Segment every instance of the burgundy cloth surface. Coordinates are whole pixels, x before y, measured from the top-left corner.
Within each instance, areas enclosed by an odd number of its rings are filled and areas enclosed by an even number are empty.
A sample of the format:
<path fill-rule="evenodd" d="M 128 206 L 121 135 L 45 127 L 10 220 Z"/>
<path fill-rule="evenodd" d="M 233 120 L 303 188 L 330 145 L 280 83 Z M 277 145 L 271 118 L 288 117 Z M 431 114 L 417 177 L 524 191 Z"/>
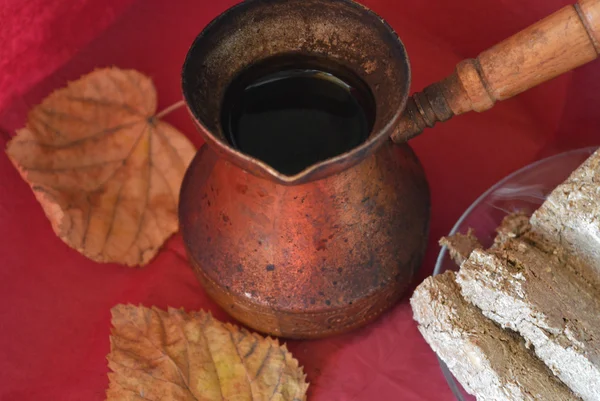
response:
<path fill-rule="evenodd" d="M 4 306 L 0 309 L 0 400 L 103 400 L 108 383 L 106 356 L 109 351 L 110 308 L 119 303 L 210 309 L 222 320 L 228 317 L 208 299 L 186 263 L 180 235 L 170 239 L 155 260 L 143 269 L 95 263 L 78 254 L 57 238 L 31 191 L 3 153 L 0 158 L 0 297 Z M 97 67 L 113 65 L 140 70 L 154 78 L 158 91 L 160 109 L 180 100 L 180 69 L 188 47 L 201 28 L 236 1 L 176 0 L 0 0 L 0 139 L 3 149 L 15 130 L 24 124 L 27 110 L 54 89 Z M 432 194 L 432 216 L 429 248 L 417 281 L 431 274 L 439 248 L 436 240 L 447 232 L 471 202 L 496 181 L 530 162 L 566 150 L 600 143 L 600 63 L 594 62 L 497 106 L 486 113 L 460 116 L 439 126 L 411 142 L 428 175 Z M 352 333 L 320 341 L 289 341 L 289 347 L 305 367 L 311 384 L 310 399 L 324 401 L 453 400 L 434 354 L 420 336 L 413 320 L 407 297 L 372 325 Z M 460 60 L 474 55 L 568 3 L 563 0 L 421 0 L 417 1 L 365 0 L 366 4 L 387 20 L 396 30 L 407 47 L 413 73 L 413 92 L 447 75 Z M 167 116 L 167 120 L 185 132 L 198 147 L 202 144 L 183 108 Z"/>

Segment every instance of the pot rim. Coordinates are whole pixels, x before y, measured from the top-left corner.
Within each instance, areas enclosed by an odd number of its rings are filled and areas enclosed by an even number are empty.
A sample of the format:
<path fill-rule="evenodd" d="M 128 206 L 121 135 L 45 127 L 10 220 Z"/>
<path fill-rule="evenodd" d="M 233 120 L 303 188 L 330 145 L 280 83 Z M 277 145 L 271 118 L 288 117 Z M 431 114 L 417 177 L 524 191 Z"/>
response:
<path fill-rule="evenodd" d="M 293 175 L 285 175 L 261 160 L 246 154 L 236 149 L 210 130 L 189 104 L 193 103 L 190 91 L 186 89 L 186 68 L 192 56 L 194 48 L 203 41 L 216 25 L 226 23 L 232 15 L 250 7 L 273 0 L 245 0 L 231 7 L 212 20 L 196 37 L 187 52 L 182 70 L 182 90 L 187 109 L 204 140 L 206 144 L 215 150 L 217 154 L 232 163 L 254 175 L 285 185 L 296 185 L 325 178 L 354 166 L 375 152 L 391 135 L 406 106 L 409 94 L 412 77 L 409 58 L 404 45 L 394 29 L 379 15 L 365 6 L 352 0 L 321 0 L 329 3 L 336 2 L 358 9 L 370 17 L 373 22 L 380 23 L 395 41 L 396 50 L 400 52 L 402 57 L 405 71 L 405 81 L 406 85 L 398 90 L 405 89 L 401 95 L 401 100 L 392 118 L 376 132 L 372 131 L 367 139 L 359 145 L 348 151 L 333 157 L 318 162 Z M 279 2 L 286 2 L 291 0 L 274 0 Z"/>

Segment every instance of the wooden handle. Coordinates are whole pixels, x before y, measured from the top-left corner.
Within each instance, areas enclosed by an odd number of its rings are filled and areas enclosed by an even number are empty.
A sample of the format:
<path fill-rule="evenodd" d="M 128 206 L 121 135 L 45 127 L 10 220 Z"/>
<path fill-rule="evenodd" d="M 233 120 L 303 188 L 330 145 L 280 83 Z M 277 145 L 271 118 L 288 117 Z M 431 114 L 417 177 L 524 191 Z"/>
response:
<path fill-rule="evenodd" d="M 497 101 L 507 99 L 539 84 L 596 59 L 600 51 L 600 0 L 579 0 L 578 4 L 567 6 L 562 9 L 480 54 L 477 58 L 464 60 L 458 64 L 453 74 L 439 82 L 432 84 L 410 98 L 398 125 L 391 138 L 394 142 L 401 143 L 419 134 L 427 127 L 433 127 L 436 122 L 446 121 L 452 117 L 472 110 L 480 112 L 490 109 Z"/>

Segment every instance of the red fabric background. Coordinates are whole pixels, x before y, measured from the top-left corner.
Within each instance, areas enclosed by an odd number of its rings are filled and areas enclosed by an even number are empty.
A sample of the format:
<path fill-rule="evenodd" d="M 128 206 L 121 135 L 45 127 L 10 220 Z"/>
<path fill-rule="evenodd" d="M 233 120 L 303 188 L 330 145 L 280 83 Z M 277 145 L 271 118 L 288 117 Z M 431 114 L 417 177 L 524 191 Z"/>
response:
<path fill-rule="evenodd" d="M 59 241 L 27 185 L 2 153 L 0 163 L 0 296 L 4 306 L 0 310 L 0 400 L 103 400 L 108 381 L 105 357 L 109 350 L 110 308 L 118 303 L 212 309 L 219 318 L 227 318 L 206 296 L 183 259 L 181 237 L 174 236 L 155 260 L 143 270 L 93 263 Z M 27 109 L 54 89 L 98 66 L 114 65 L 138 69 L 154 78 L 159 94 L 159 109 L 180 99 L 179 72 L 185 53 L 194 36 L 214 17 L 236 1 L 211 2 L 196 0 L 0 0 L 0 127 L 2 148 L 16 129 L 24 124 Z M 438 251 L 437 239 L 448 231 L 468 205 L 489 186 L 507 174 L 535 160 L 568 149 L 600 144 L 600 70 L 597 61 L 498 106 L 488 112 L 457 117 L 411 142 L 424 165 L 430 181 L 433 206 L 429 249 L 418 281 L 431 274 Z M 452 400 L 451 394 L 441 374 L 435 357 L 418 333 L 406 298 L 377 322 L 352 334 L 321 341 L 290 343 L 290 347 L 307 370 L 311 384 L 311 399 L 327 401 L 396 400 Z M 447 75 L 459 60 L 472 56 L 568 3 L 564 0 L 423 0 L 417 1 L 369 0 L 363 1 L 382 16 L 398 31 L 407 48 L 413 71 L 413 91 Z M 185 112 L 181 109 L 167 117 L 198 145 L 202 145 Z"/>

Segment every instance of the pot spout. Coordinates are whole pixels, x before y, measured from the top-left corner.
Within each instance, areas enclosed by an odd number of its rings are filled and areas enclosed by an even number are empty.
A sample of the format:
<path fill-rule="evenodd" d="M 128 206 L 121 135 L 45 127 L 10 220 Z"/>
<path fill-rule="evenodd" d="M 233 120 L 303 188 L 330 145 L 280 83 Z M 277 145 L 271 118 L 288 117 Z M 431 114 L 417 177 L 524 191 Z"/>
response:
<path fill-rule="evenodd" d="M 325 178 L 354 166 L 375 152 L 390 136 L 406 104 L 410 82 L 410 67 L 404 46 L 392 28 L 377 15 L 363 6 L 350 0 L 247 0 L 228 10 L 209 24 L 193 43 L 187 55 L 182 72 L 182 88 L 188 109 L 204 141 L 221 157 L 254 175 L 285 185 L 295 185 Z M 364 138 L 336 152 L 324 152 L 322 157 L 298 169 L 287 171 L 252 152 L 233 143 L 230 131 L 222 122 L 229 106 L 227 95 L 243 76 L 256 80 L 264 77 L 265 71 L 257 66 L 268 66 L 272 70 L 298 68 L 319 70 L 345 81 L 358 82 L 372 98 L 373 118 Z M 296 128 L 292 123 L 281 133 L 287 134 Z M 314 152 L 323 151 L 325 145 L 314 145 Z M 287 158 L 283 148 L 279 148 L 279 158 Z M 350 132 L 353 126 L 347 126 L 345 132 Z"/>

